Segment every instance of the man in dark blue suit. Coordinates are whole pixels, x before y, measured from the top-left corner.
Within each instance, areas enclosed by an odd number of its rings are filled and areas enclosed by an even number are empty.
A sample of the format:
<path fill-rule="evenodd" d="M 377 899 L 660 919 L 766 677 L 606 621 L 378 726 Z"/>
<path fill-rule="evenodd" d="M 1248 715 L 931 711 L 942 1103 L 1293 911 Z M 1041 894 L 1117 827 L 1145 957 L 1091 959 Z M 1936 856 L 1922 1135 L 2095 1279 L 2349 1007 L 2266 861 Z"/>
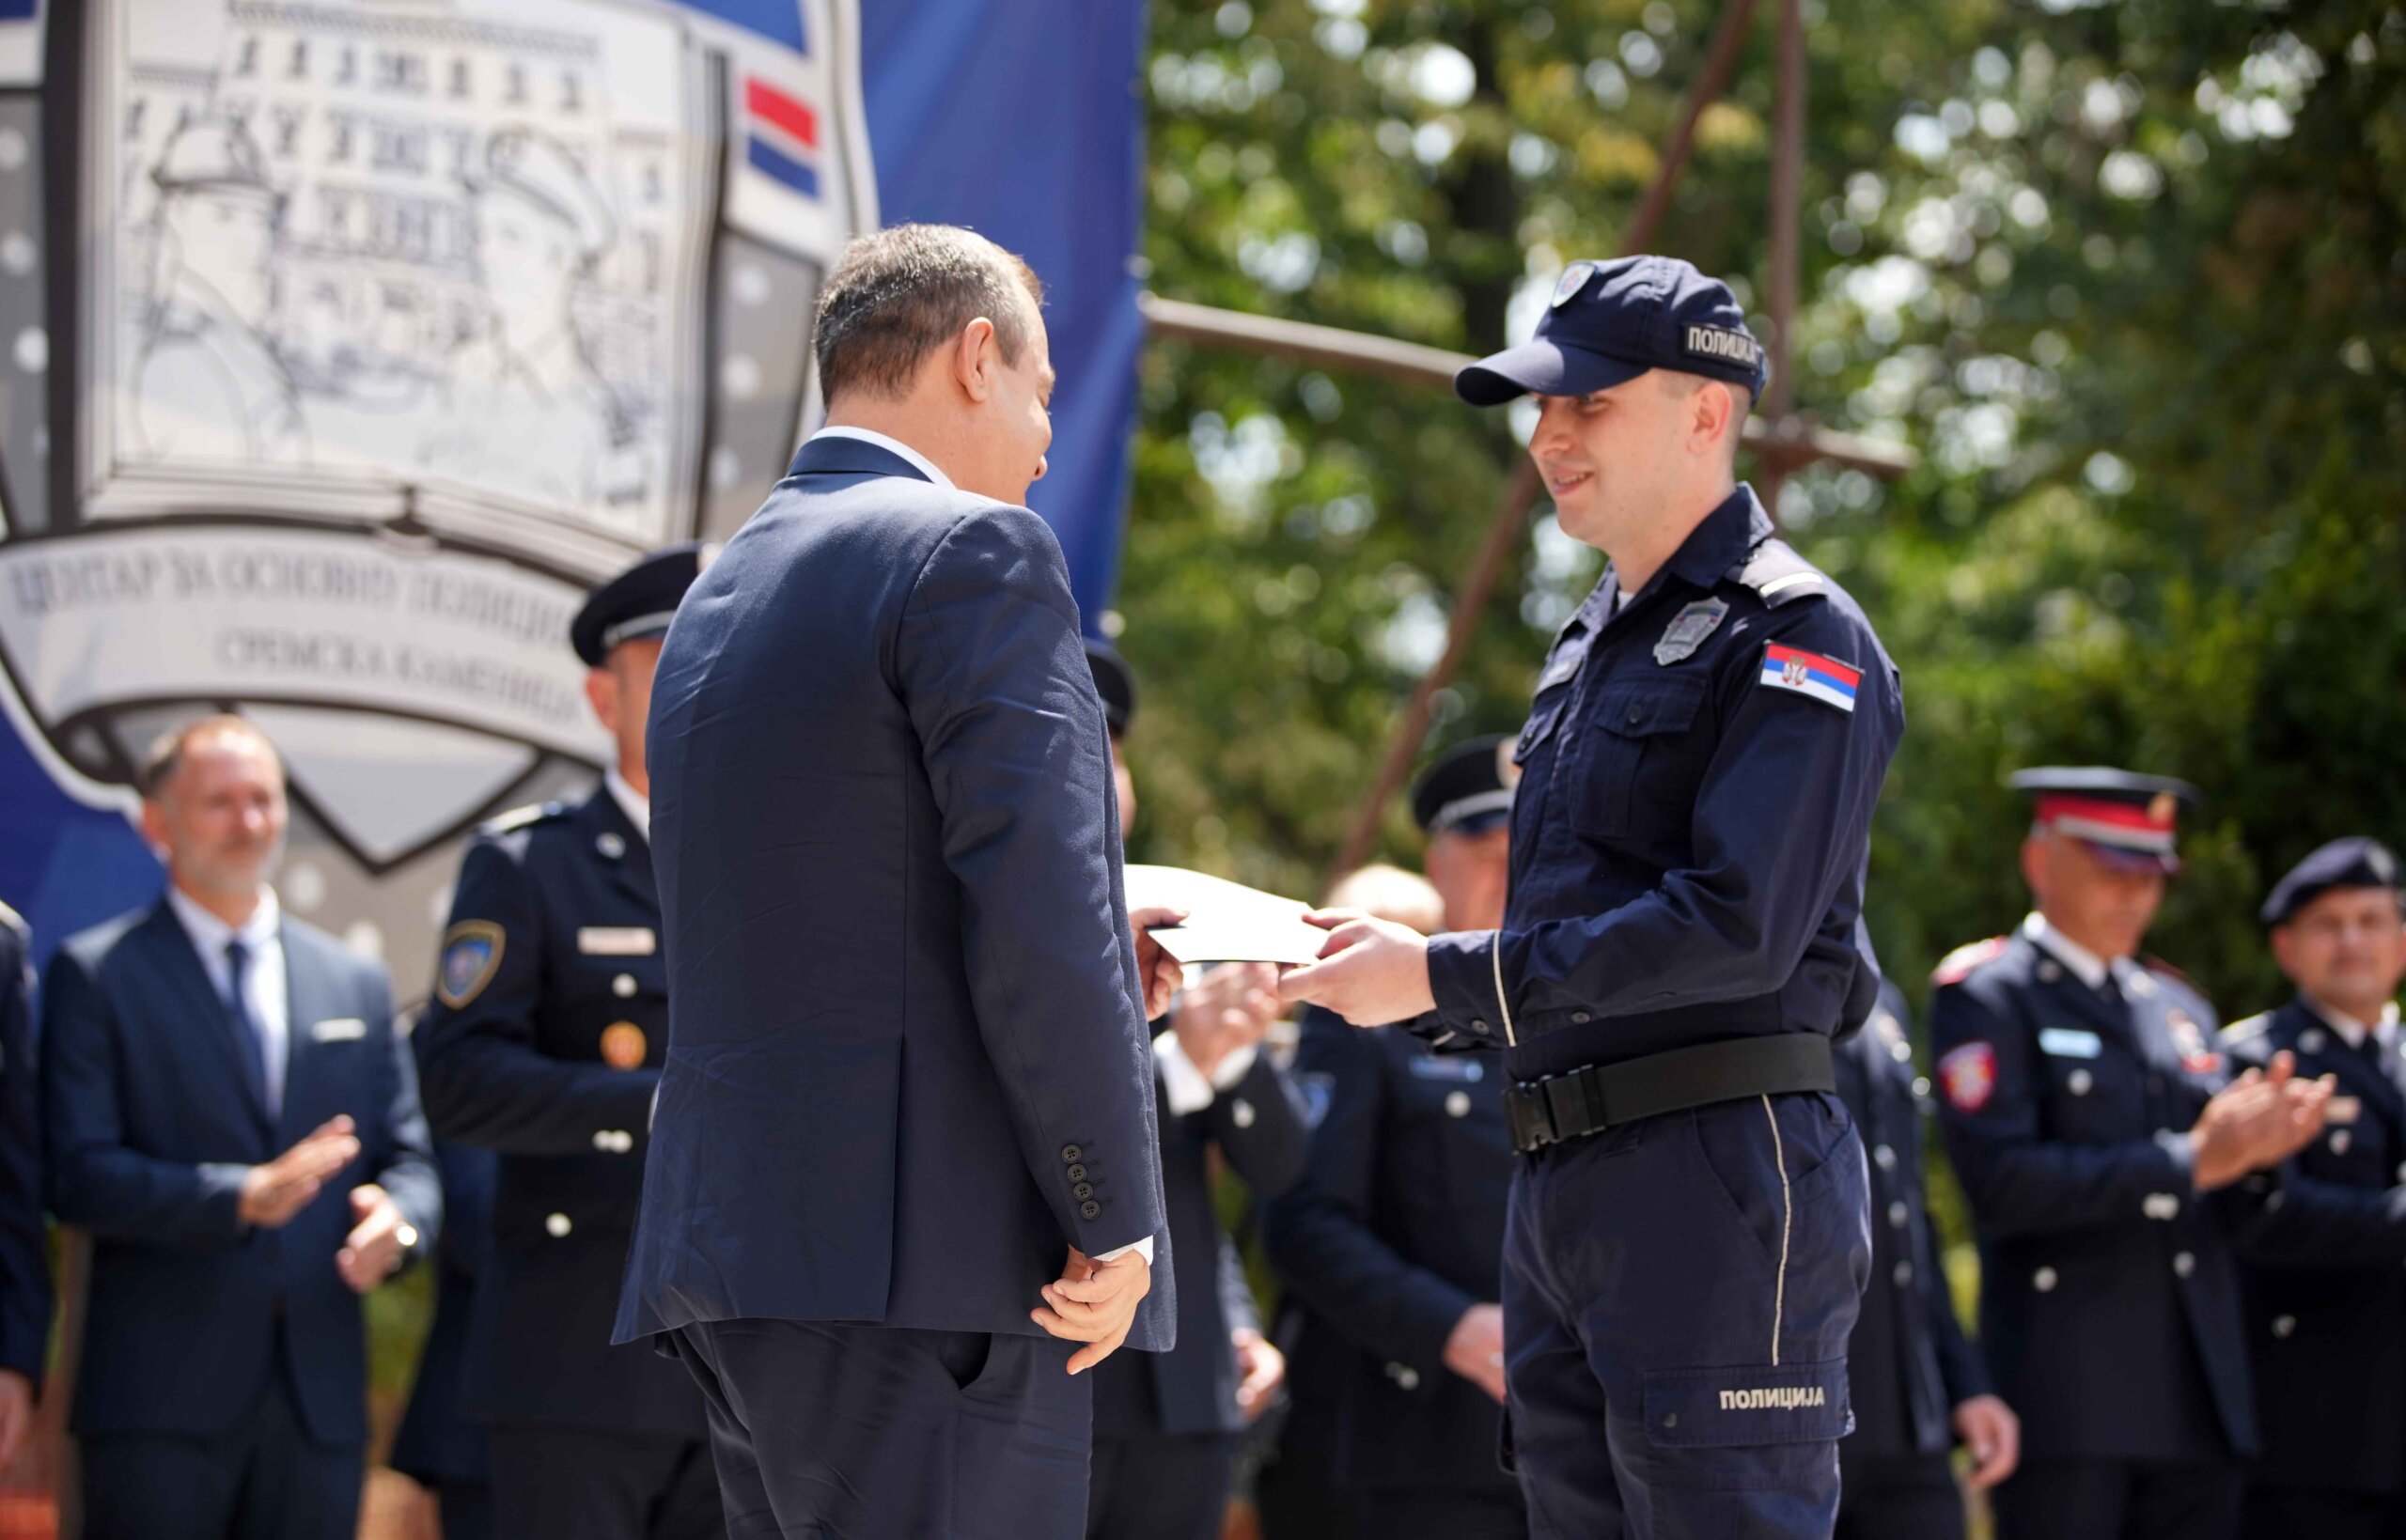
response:
<path fill-rule="evenodd" d="M 1264 1213 L 1264 1241 L 1293 1299 L 1309 1314 L 1293 1325 L 1298 1393 L 1265 1517 L 1274 1540 L 1326 1532 L 1291 1503 L 1320 1462 L 1351 1533 L 1368 1540 L 1497 1540 L 1528 1532 L 1520 1488 L 1498 1458 L 1505 1381 L 1500 1289 L 1508 1192 L 1515 1161 L 1506 1123 L 1502 1076 L 1481 1056 L 1436 1053 L 1398 1026 L 1357 1030 L 1323 1009 L 1306 1012 L 1295 1066 L 1321 1105 L 1305 1179 Z M 1414 927 L 1453 931 L 1500 924 L 1509 863 L 1509 739 L 1486 737 L 1457 746 L 1436 759 L 1413 787 L 1413 816 L 1429 836 L 1425 864 L 1443 907 Z M 1362 884 L 1351 879 L 1331 895 L 1334 907 L 1352 907 Z"/>
<path fill-rule="evenodd" d="M 2009 1475 L 2018 1460 L 2020 1425 L 2011 1409 L 1990 1390 L 1988 1375 L 1955 1314 L 1926 1201 L 1921 1122 L 1929 1086 L 1914 1071 L 1905 1000 L 1893 982 L 1883 980 L 1878 1005 L 1863 1029 L 1835 1050 L 1837 1087 L 1870 1157 L 1872 1268 L 1860 1316 L 1849 1341 L 1849 1383 L 1856 1427 L 1840 1441 L 1841 1498 L 1836 1540 L 1962 1540 L 1967 1518 L 1949 1456 L 1959 1436 L 1975 1456 L 1968 1485 L 1983 1491 Z"/>
<path fill-rule="evenodd" d="M 1034 273 L 970 231 L 906 225 L 856 241 L 827 281 L 814 338 L 830 423 L 685 598 L 657 667 L 648 739 L 653 844 L 669 970 L 670 1039 L 617 1334 L 658 1337 L 688 1365 L 707 1401 L 730 1535 L 1075 1537 L 1083 1531 L 1091 1434 L 1088 1369 L 1120 1346 L 1166 1350 L 1175 1313 L 1152 1100 L 1148 1019 L 1165 1006 L 1176 972 L 1126 907 L 1108 743 L 1057 541 L 1018 501 L 1043 468 L 1052 376 Z"/>
<path fill-rule="evenodd" d="M 36 1397 L 43 1373 L 52 1311 L 52 1291 L 39 1181 L 35 1072 L 30 1010 L 30 935 L 20 916 L 0 904 L 0 1468 L 12 1461 L 32 1428 Z"/>
<path fill-rule="evenodd" d="M 1273 967 L 1228 964 L 1212 969 L 1174 1002 L 1166 1028 L 1153 1039 L 1163 1181 L 1177 1268 L 1177 1346 L 1166 1354 L 1116 1355 L 1096 1370 L 1094 1457 L 1086 1532 L 1090 1540 L 1218 1540 L 1242 1430 L 1283 1376 L 1283 1361 L 1259 1332 L 1258 1309 L 1212 1202 L 1211 1157 L 1215 1148 L 1258 1200 L 1275 1197 L 1302 1171 L 1306 1131 L 1301 1095 L 1263 1048 L 1269 1026 L 1282 1014 Z M 1122 837 L 1133 828 L 1137 799 L 1120 747 L 1137 703 L 1133 675 L 1107 643 L 1086 643 L 1110 739 Z"/>
<path fill-rule="evenodd" d="M 442 1206 L 412 1065 L 396 1033 L 385 970 L 281 911 L 265 879 L 288 822 L 281 767 L 267 741 L 242 719 L 218 716 L 169 734 L 145 766 L 144 832 L 166 855 L 169 886 L 162 901 L 67 940 L 44 982 L 40 1088 L 50 1206 L 61 1222 L 89 1230 L 95 1244 L 73 1426 L 81 1440 L 86 1540 L 158 1540 L 158 1536 L 299 1540 L 351 1534 L 357 1519 L 367 1430 L 365 1330 L 359 1298 L 434 1242 Z"/>
<path fill-rule="evenodd" d="M 478 1287 L 461 1387 L 468 1413 L 490 1427 L 495 1529 L 511 1540 L 714 1540 L 724 1530 L 700 1394 L 681 1367 L 639 1346 L 612 1346 L 618 1294 L 641 1192 L 648 1118 L 668 1028 L 667 963 L 659 944 L 660 909 L 650 857 L 644 723 L 662 637 L 701 563 L 702 548 L 687 544 L 649 554 L 590 594 L 565 637 L 587 667 L 587 701 L 615 741 L 615 761 L 585 799 L 506 814 L 481 831 L 464 854 L 420 1048 L 428 1115 L 437 1136 L 497 1154 L 489 1270 Z"/>
<path fill-rule="evenodd" d="M 2398 859 L 2378 841 L 2360 837 L 2333 841 L 2311 853 L 2276 884 L 2261 910 L 2279 964 L 2299 991 L 2287 1004 L 2227 1029 L 2224 1046 L 2239 1065 L 2268 1066 L 2277 1053 L 2293 1053 L 2300 1075 L 2334 1077 L 2337 1085 L 2321 1136 L 2296 1156 L 2284 1187 L 2285 1208 L 2324 1210 L 2343 1218 L 2361 1235 L 2356 1255 L 2345 1256 L 2291 1246 L 2251 1252 L 2243 1276 L 2245 1323 L 2264 1450 L 2248 1475 L 2242 1529 L 2248 1540 L 2362 1540 L 2406 1534 L 2406 1289 L 2400 1286 L 2399 1261 L 2406 1258 L 2406 1067 L 2395 996 L 2406 969 L 2406 916 L 2401 916 Z"/>

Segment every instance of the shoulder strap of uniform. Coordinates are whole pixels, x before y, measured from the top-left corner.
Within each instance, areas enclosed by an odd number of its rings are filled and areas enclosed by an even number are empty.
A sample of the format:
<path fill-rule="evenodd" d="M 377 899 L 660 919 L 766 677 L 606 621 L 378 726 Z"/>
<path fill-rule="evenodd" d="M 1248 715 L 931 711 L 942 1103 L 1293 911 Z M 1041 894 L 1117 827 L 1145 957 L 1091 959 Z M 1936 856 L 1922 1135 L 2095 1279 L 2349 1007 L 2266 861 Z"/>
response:
<path fill-rule="evenodd" d="M 1801 599 L 1828 597 L 1828 579 L 1783 540 L 1772 537 L 1757 547 L 1735 575 L 1736 582 L 1755 592 L 1767 607 L 1774 609 Z"/>
<path fill-rule="evenodd" d="M 1932 973 L 1932 984 L 1942 987 L 1953 985 L 1961 982 L 1976 970 L 2002 955 L 2008 944 L 2007 938 L 1999 936 L 1960 946 L 1945 957 Z"/>
<path fill-rule="evenodd" d="M 569 804 L 557 801 L 544 803 L 529 804 L 504 812 L 488 820 L 480 826 L 479 832 L 488 834 L 503 834 L 543 821 L 563 817 L 570 811 Z"/>
<path fill-rule="evenodd" d="M 2235 1045 L 2260 1034 L 2267 1029 L 2273 1013 L 2263 1012 L 2231 1023 L 2222 1029 L 2219 1034 L 2221 1042 Z"/>
<path fill-rule="evenodd" d="M 16 932 L 21 941 L 30 941 L 31 928 L 28 923 L 16 911 L 4 902 L 0 902 L 0 926 Z"/>

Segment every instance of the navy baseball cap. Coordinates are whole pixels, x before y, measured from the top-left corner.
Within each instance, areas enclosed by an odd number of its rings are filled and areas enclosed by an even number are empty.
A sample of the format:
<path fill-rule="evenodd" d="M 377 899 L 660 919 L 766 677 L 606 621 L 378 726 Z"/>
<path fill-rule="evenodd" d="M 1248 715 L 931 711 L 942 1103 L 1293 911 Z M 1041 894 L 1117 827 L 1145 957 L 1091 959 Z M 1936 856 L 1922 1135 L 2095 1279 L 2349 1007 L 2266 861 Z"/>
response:
<path fill-rule="evenodd" d="M 2285 925 L 2303 909 L 2330 891 L 2341 889 L 2378 889 L 2398 893 L 2401 874 L 2397 856 L 2378 840 L 2355 835 L 2333 841 L 2314 850 L 2278 881 L 2258 912 L 2262 924 L 2273 928 Z"/>
<path fill-rule="evenodd" d="M 703 542 L 689 542 L 654 551 L 591 592 L 570 624 L 570 642 L 578 657 L 589 667 L 598 667 L 620 643 L 664 635 L 681 599 L 716 549 Z"/>
<path fill-rule="evenodd" d="M 1425 769 L 1411 791 L 1414 820 L 1430 836 L 1450 832 L 1481 833 L 1505 822 L 1509 817 L 1520 771 L 1509 757 L 1516 739 L 1509 736 L 1489 736 L 1473 739 L 1447 751 Z"/>
<path fill-rule="evenodd" d="M 1459 397 L 1476 406 L 1495 406 L 1528 393 L 1570 397 L 1613 388 L 1655 368 L 1702 376 L 1746 388 L 1758 399 L 1767 381 L 1767 357 L 1729 288 L 1682 259 L 1645 256 L 1604 261 L 1577 260 L 1565 270 L 1531 340 L 1461 369 L 1454 381 Z"/>

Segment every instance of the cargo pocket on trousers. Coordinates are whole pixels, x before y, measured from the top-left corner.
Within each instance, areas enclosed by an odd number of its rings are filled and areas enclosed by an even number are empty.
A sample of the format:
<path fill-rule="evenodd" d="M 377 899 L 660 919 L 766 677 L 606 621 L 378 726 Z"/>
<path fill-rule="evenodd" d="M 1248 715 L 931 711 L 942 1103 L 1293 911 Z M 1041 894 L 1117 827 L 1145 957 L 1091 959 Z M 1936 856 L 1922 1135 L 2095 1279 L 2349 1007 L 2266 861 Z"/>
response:
<path fill-rule="evenodd" d="M 1851 1427 L 1844 1359 L 1813 1363 L 1646 1371 L 1643 1377 L 1643 1414 L 1657 1479 L 1667 1485 L 1736 1488 L 1789 1486 L 1816 1480 L 1827 1466 L 1834 1474 L 1835 1442 Z"/>

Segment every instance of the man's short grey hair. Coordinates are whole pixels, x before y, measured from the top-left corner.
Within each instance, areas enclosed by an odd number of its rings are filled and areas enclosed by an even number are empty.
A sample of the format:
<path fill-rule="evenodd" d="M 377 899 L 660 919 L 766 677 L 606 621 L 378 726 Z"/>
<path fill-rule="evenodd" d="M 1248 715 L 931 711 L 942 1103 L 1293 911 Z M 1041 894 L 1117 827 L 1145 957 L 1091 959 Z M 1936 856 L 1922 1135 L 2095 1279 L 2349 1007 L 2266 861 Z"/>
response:
<path fill-rule="evenodd" d="M 814 347 L 822 397 L 829 403 L 852 391 L 893 399 L 906 393 L 927 353 L 952 341 L 975 319 L 991 320 L 1005 365 L 1016 366 L 1030 336 L 1019 299 L 1023 294 L 1033 307 L 1042 303 L 1042 285 L 1026 262 L 975 232 L 958 226 L 905 224 L 860 237 L 846 246 L 818 306 Z"/>
<path fill-rule="evenodd" d="M 246 738 L 263 746 L 281 770 L 280 761 L 268 739 L 254 723 L 237 714 L 222 713 L 198 718 L 168 729 L 153 739 L 138 770 L 138 790 L 148 801 L 159 801 L 174 778 L 193 742 L 207 736 L 228 734 Z"/>

